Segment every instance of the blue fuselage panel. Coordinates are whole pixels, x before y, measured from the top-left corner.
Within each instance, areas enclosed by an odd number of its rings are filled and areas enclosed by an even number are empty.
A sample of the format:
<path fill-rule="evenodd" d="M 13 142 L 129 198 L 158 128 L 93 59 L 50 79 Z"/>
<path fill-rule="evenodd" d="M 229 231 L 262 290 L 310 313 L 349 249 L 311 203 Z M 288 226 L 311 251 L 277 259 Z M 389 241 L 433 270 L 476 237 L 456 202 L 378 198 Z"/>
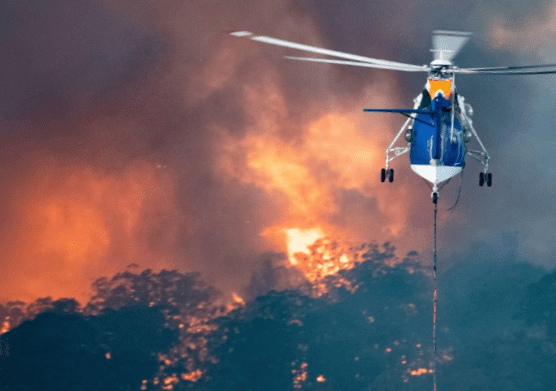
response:
<path fill-rule="evenodd" d="M 410 164 L 429 165 L 432 159 L 437 159 L 439 165 L 458 167 L 463 167 L 465 162 L 465 144 L 460 115 L 456 110 L 453 123 L 454 131 L 456 139 L 454 143 L 451 142 L 452 123 L 452 115 L 450 101 L 442 96 L 438 96 L 430 102 L 431 106 L 422 108 L 432 110 L 434 114 L 417 114 L 416 118 L 413 124 L 413 139 L 410 152 Z"/>

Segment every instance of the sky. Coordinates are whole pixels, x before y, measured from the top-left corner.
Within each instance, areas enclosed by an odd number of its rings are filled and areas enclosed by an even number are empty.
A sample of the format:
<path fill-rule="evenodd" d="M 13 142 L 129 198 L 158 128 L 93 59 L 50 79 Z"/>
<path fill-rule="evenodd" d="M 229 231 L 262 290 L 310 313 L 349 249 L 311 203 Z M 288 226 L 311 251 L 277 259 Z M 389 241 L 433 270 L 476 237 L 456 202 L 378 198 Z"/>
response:
<path fill-rule="evenodd" d="M 556 4 L 548 2 L 436 1 L 241 1 L 166 1 L 92 0 L 82 1 L 3 1 L 0 12 L 0 93 L 0 240 L 1 300 L 32 300 L 43 296 L 88 298 L 92 281 L 128 269 L 197 271 L 223 292 L 244 292 L 253 273 L 268 259 L 281 259 L 321 237 L 331 237 L 346 246 L 372 241 L 393 243 L 400 258 L 415 249 L 424 264 L 430 262 L 432 235 L 432 207 L 429 188 L 410 169 L 406 157 L 395 160 L 396 179 L 393 184 L 379 182 L 379 173 L 384 164 L 384 152 L 404 120 L 389 114 L 363 114 L 364 107 L 410 107 L 426 82 L 424 75 L 287 61 L 282 58 L 291 51 L 232 37 L 226 31 L 239 30 L 382 59 L 418 64 L 429 64 L 432 30 L 472 31 L 473 38 L 454 60 L 459 67 L 518 65 L 555 62 Z M 475 109 L 474 125 L 491 156 L 492 188 L 478 187 L 479 163 L 469 160 L 462 179 L 461 199 L 455 211 L 449 212 L 458 192 L 458 177 L 442 190 L 439 210 L 439 271 L 446 270 L 485 240 L 485 262 L 495 262 L 511 251 L 517 258 L 552 270 L 556 265 L 554 235 L 556 160 L 553 155 L 555 76 L 460 76 L 456 82 L 459 91 Z"/>

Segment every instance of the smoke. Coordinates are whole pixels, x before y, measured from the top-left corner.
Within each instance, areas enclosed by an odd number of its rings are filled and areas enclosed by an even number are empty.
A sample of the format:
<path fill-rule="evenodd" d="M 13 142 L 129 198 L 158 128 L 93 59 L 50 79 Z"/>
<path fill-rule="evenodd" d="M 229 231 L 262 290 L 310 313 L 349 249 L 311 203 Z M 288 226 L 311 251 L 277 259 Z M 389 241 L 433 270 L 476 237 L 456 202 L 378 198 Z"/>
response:
<path fill-rule="evenodd" d="M 175 181 L 162 166 L 153 166 L 139 160 L 116 173 L 107 173 L 89 166 L 68 165 L 53 158 L 35 158 L 33 172 L 14 186 L 16 190 L 9 201 L 11 208 L 11 226 L 5 227 L 3 244 L 5 259 L 13 262 L 9 271 L 10 277 L 4 285 L 4 293 L 17 292 L 21 298 L 37 297 L 49 291 L 55 296 L 72 295 L 83 299 L 87 292 L 86 287 L 92 279 L 122 270 L 130 263 L 146 264 L 156 269 L 177 267 L 179 256 L 178 239 L 187 229 L 187 217 L 175 203 Z"/>
<path fill-rule="evenodd" d="M 284 229 L 313 229 L 354 242 L 392 240 L 402 252 L 425 248 L 430 241 L 428 204 L 429 190 L 408 169 L 403 157 L 396 162 L 396 183 L 383 185 L 378 179 L 385 149 L 404 119 L 391 116 L 362 114 L 363 107 L 407 107 L 424 86 L 423 76 L 283 61 L 285 50 L 231 37 L 222 31 L 240 29 L 299 42 L 381 58 L 420 64 L 429 62 L 430 33 L 434 28 L 468 30 L 488 39 L 472 44 L 457 62 L 461 66 L 501 65 L 520 56 L 489 40 L 497 20 L 538 18 L 544 7 L 467 2 L 432 4 L 378 2 L 298 2 L 244 1 L 241 5 L 216 1 L 188 2 L 171 1 L 138 3 L 124 0 L 91 0 L 85 3 L 52 2 L 9 2 L 2 5 L 1 114 L 0 131 L 1 143 L 0 240 L 3 256 L 0 261 L 4 276 L 2 298 L 33 299 L 38 296 L 73 296 L 86 299 L 88 285 L 98 277 L 120 271 L 133 261 L 143 268 L 197 270 L 223 290 L 237 290 L 247 285 L 264 252 L 287 252 Z M 460 90 L 477 109 L 474 122 L 494 158 L 508 155 L 506 148 L 522 132 L 523 111 L 516 111 L 532 86 L 527 80 L 511 86 L 493 79 L 459 81 Z M 470 183 L 474 175 L 466 175 L 460 209 L 445 221 L 442 241 L 455 250 L 465 248 L 464 236 L 474 239 L 476 226 L 483 226 L 493 238 L 501 226 L 519 230 L 522 226 L 505 221 L 496 205 L 507 205 L 503 212 L 511 213 L 515 200 L 503 187 L 513 176 L 494 170 L 503 160 L 492 160 L 495 185 L 488 195 Z M 499 128 L 504 126 L 506 137 L 500 144 Z M 519 97 L 510 91 L 521 86 Z"/>

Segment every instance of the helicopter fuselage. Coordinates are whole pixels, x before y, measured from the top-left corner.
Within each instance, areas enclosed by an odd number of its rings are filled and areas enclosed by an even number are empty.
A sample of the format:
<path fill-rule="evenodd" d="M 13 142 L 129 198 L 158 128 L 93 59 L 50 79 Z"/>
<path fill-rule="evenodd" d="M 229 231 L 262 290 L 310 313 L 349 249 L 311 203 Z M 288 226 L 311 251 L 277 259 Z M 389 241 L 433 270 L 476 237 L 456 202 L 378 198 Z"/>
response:
<path fill-rule="evenodd" d="M 433 184 L 438 184 L 460 173 L 465 165 L 466 144 L 466 135 L 465 128 L 462 122 L 462 113 L 458 104 L 453 79 L 436 77 L 430 77 L 420 98 L 417 110 L 410 125 L 411 132 L 409 156 L 412 170 Z"/>

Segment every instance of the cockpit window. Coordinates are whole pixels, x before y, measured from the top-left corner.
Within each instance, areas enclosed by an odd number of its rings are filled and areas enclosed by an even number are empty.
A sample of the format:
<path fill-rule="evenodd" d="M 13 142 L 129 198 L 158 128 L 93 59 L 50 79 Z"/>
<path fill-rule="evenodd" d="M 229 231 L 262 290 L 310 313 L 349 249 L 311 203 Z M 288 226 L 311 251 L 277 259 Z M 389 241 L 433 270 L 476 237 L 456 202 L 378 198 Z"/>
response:
<path fill-rule="evenodd" d="M 422 93 L 422 97 L 421 102 L 419 106 L 419 109 L 429 109 L 431 106 L 431 98 L 427 89 L 424 89 Z"/>

